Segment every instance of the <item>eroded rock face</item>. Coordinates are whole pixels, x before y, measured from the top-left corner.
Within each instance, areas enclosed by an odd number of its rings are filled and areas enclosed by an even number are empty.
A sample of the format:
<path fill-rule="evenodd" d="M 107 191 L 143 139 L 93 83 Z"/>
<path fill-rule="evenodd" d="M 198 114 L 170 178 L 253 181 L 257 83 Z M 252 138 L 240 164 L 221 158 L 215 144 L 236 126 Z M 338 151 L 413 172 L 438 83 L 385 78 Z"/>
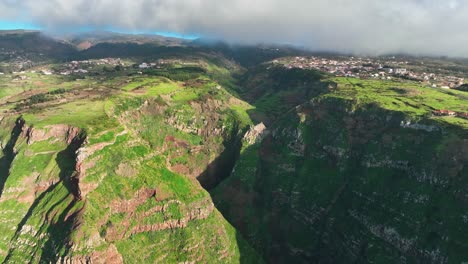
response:
<path fill-rule="evenodd" d="M 91 255 L 87 256 L 82 256 L 68 257 L 59 259 L 58 263 L 71 264 L 123 264 L 124 262 L 122 257 L 115 246 L 115 245 L 111 244 L 106 250 L 102 251 L 94 251 Z"/>
<path fill-rule="evenodd" d="M 29 145 L 35 144 L 34 143 L 51 139 L 55 142 L 62 141 L 68 145 L 67 150 L 70 149 L 72 156 L 76 155 L 76 159 L 72 157 L 65 157 L 68 158 L 75 159 L 76 164 L 75 168 L 76 174 L 79 174 L 81 170 L 81 166 L 83 159 L 78 156 L 78 150 L 76 154 L 74 149 L 79 150 L 86 139 L 86 135 L 82 135 L 82 130 L 76 127 L 65 125 L 58 125 L 48 126 L 43 129 L 36 129 L 32 126 L 29 126 L 24 119 L 21 117 L 17 119 L 15 127 L 18 129 L 18 137 L 15 142 L 22 138 L 21 141 L 25 141 Z M 18 187 L 14 190 L 11 189 L 6 192 L 11 193 L 18 193 L 23 188 L 25 190 L 22 195 L 18 197 L 18 199 L 30 202 L 34 200 L 36 196 L 40 194 L 63 179 L 49 179 L 43 180 L 40 173 L 32 172 L 32 175 L 25 180 L 23 186 Z M 24 155 L 29 156 L 34 155 L 26 150 Z M 33 185 L 35 186 L 27 186 L 27 184 Z M 11 147 L 15 149 L 16 145 Z M 48 154 L 47 153 L 38 153 L 41 154 Z M 76 187 L 77 191 L 80 188 Z"/>
<path fill-rule="evenodd" d="M 170 130 L 175 129 L 179 132 L 176 133 L 164 131 L 164 139 L 158 142 L 152 142 L 157 153 L 166 155 L 166 167 L 175 173 L 197 179 L 206 190 L 211 189 L 228 176 L 240 152 L 243 130 L 238 121 L 226 115 L 226 105 L 223 101 L 208 96 L 202 100 L 191 100 L 183 107 L 171 108 L 170 104 L 165 104 L 152 100 L 148 100 L 143 103 L 137 112 L 131 111 L 122 114 L 123 121 L 132 123 L 129 127 L 147 126 L 140 121 L 148 122 L 152 119 L 156 122 L 161 122 L 161 116 L 165 118 L 161 127 L 171 126 Z M 196 143 L 186 138 L 181 138 L 177 133 L 182 133 L 198 136 L 202 141 Z M 116 168 L 120 175 L 131 175 L 132 170 L 123 166 Z M 143 133 L 137 129 L 136 133 Z"/>
<path fill-rule="evenodd" d="M 400 113 L 366 105 L 352 111 L 335 101 L 321 100 L 308 103 L 296 109 L 298 113 L 294 113 L 270 127 L 272 133 L 256 145 L 246 149 L 230 179 L 213 191 L 214 200 L 225 217 L 247 237 L 256 248 L 265 250 L 265 256 L 271 263 L 364 263 L 385 259 L 395 262 L 449 263 L 467 259 L 467 254 L 459 254 L 446 249 L 457 243 L 459 252 L 467 250 L 463 237 L 456 234 L 460 231 L 468 232 L 468 217 L 464 209 L 467 199 L 465 194 L 468 163 L 468 147 L 463 128 L 455 126 L 441 126 L 429 119 L 423 119 L 415 123 L 410 122 Z M 255 134 L 253 130 L 248 135 Z"/>
<path fill-rule="evenodd" d="M 418 130 L 422 130 L 427 132 L 440 131 L 440 128 L 436 126 L 432 125 L 427 125 L 415 123 L 413 123 L 410 121 L 402 121 L 400 125 L 400 126 L 404 128 L 408 128 Z"/>
<path fill-rule="evenodd" d="M 269 132 L 263 122 L 262 122 L 250 128 L 250 130 L 245 134 L 244 139 L 249 145 L 251 145 L 260 142 Z"/>
<path fill-rule="evenodd" d="M 191 221 L 205 219 L 214 211 L 214 206 L 210 198 L 206 198 L 186 204 L 176 199 L 165 198 L 166 194 L 159 195 L 156 189 L 143 188 L 135 193 L 132 199 L 110 201 L 103 221 L 95 224 L 106 231 L 104 236 L 98 232 L 90 238 L 89 250 L 105 244 L 109 246 L 104 250 L 94 251 L 88 254 L 80 255 L 84 246 L 88 251 L 88 242 L 78 245 L 68 235 L 64 235 L 63 241 L 54 237 L 53 243 L 62 243 L 64 248 L 70 251 L 69 257 L 48 256 L 48 259 L 64 263 L 123 263 L 123 259 L 113 242 L 119 240 L 124 240 L 135 234 L 154 232 L 170 229 L 186 228 Z M 43 197 L 48 197 L 48 193 L 60 189 L 70 192 L 70 197 L 60 198 L 66 209 L 56 225 L 65 233 L 72 230 L 79 235 L 85 209 L 87 195 L 97 187 L 98 183 L 87 183 L 82 181 L 86 177 L 87 169 L 91 168 L 96 161 L 90 158 L 95 152 L 112 145 L 114 141 L 99 143 L 88 145 L 86 136 L 80 129 L 64 125 L 50 126 L 43 129 L 34 129 L 21 121 L 19 133 L 22 148 L 28 148 L 38 142 L 48 140 L 52 142 L 62 140 L 67 149 L 62 150 L 46 151 L 42 153 L 37 153 L 33 151 L 25 152 L 25 157 L 29 158 L 38 155 L 50 155 L 57 152 L 53 157 L 58 164 L 57 168 L 64 171 L 56 170 L 61 176 L 47 181 L 41 180 L 41 173 L 34 173 L 26 178 L 23 186 L 11 188 L 0 202 L 4 202 L 18 194 L 23 194 L 18 198 L 22 203 L 26 203 L 34 209 L 37 203 L 43 203 Z M 27 224 L 18 228 L 16 241 L 27 244 L 27 250 L 33 250 L 37 243 L 27 237 L 31 234 L 42 239 L 46 244 L 50 238 L 52 231 L 43 230 L 32 225 Z M 125 220 L 117 226 L 105 220 L 116 214 L 125 214 Z M 137 166 L 129 163 L 115 169 L 122 174 L 135 173 L 134 169 L 129 166 Z M 27 258 L 18 251 L 26 247 L 22 243 L 11 247 L 12 255 L 19 259 L 20 255 Z M 55 210 L 50 210 L 50 213 L 44 213 L 47 223 L 57 218 Z M 138 207 L 151 202 L 157 203 L 147 210 L 137 211 Z M 156 214 L 163 215 L 162 221 L 148 222 Z M 117 134 L 117 136 L 125 134 L 125 131 Z M 66 229 L 61 226 L 66 224 Z M 149 155 L 149 159 L 153 156 Z"/>
<path fill-rule="evenodd" d="M 157 197 L 156 196 L 156 190 L 147 189 L 143 189 L 139 191 L 138 191 L 133 199 L 129 200 L 112 201 L 110 204 L 109 209 L 110 207 L 111 214 L 124 213 L 130 213 L 134 211 L 138 206 L 146 202 L 148 199 Z"/>
<path fill-rule="evenodd" d="M 187 113 L 183 112 L 187 109 L 178 111 L 182 111 L 179 113 L 177 112 L 167 118 L 167 122 L 172 126 L 181 131 L 187 133 L 196 134 L 203 137 L 208 138 L 206 137 L 220 136 L 224 132 L 225 132 L 223 128 L 218 126 L 218 122 L 221 117 L 218 110 L 222 109 L 222 104 L 220 101 L 212 99 L 208 99 L 203 102 L 194 101 L 190 103 L 193 119 L 188 123 L 180 117 Z"/>
<path fill-rule="evenodd" d="M 214 211 L 214 205 L 210 199 L 206 199 L 189 204 L 185 204 L 177 200 L 160 201 L 163 203 L 152 207 L 145 211 L 138 211 L 137 208 L 145 203 L 150 199 L 158 200 L 157 190 L 145 189 L 138 191 L 133 199 L 127 200 L 113 201 L 110 205 L 110 216 L 117 214 L 127 214 L 127 219 L 117 226 L 113 225 L 112 222 L 106 222 L 105 240 L 110 242 L 123 239 L 136 234 L 146 232 L 155 232 L 168 229 L 185 228 L 190 221 L 205 219 Z M 144 220 L 149 218 L 155 214 L 160 214 L 164 216 L 164 221 L 151 224 L 142 224 L 148 221 Z M 181 213 L 181 217 L 174 217 L 167 211 L 171 206 L 175 206 Z M 132 225 L 130 221 L 137 221 L 138 225 Z"/>
<path fill-rule="evenodd" d="M 103 142 L 91 145 L 87 145 L 87 138 L 84 138 L 80 146 L 76 151 L 76 167 L 75 169 L 77 173 L 76 177 L 78 178 L 79 185 L 81 192 L 81 196 L 84 197 L 91 191 L 96 189 L 98 185 L 95 183 L 86 183 L 83 181 L 86 176 L 86 171 L 91 168 L 95 166 L 97 161 L 96 159 L 93 160 L 87 159 L 91 156 L 96 152 L 101 150 L 115 143 L 115 139 L 109 142 Z M 124 135 L 128 133 L 128 132 L 124 130 L 117 134 L 116 137 Z M 132 171 L 136 173 L 136 170 L 132 170 Z M 129 171 L 125 171 L 125 173 L 129 173 Z M 77 134 L 80 135 L 81 132 Z"/>
<path fill-rule="evenodd" d="M 9 236 L 11 241 L 7 252 L 3 252 L 6 256 L 5 261 L 14 263 L 31 262 L 38 262 L 40 257 L 42 262 L 55 262 L 58 257 L 49 253 L 41 255 L 36 254 L 38 247 L 48 252 L 53 249 L 68 251 L 72 246 L 70 235 L 72 231 L 79 228 L 84 205 L 81 201 L 78 179 L 80 164 L 76 164 L 77 160 L 77 151 L 83 144 L 87 137 L 79 128 L 63 125 L 56 125 L 36 130 L 21 117 L 16 119 L 6 150 L 12 150 L 8 157 L 11 164 L 20 166 L 12 166 L 8 174 L 2 175 L 5 188 L 0 201 L 4 205 L 14 201 L 19 206 L 11 211 L 27 209 L 21 220 L 11 228 L 13 233 L 4 235 Z M 48 140 L 61 143 L 48 148 L 46 143 L 39 151 L 33 146 L 36 142 Z M 38 158 L 46 163 L 32 164 L 30 168 L 25 166 L 24 162 Z M 56 209 L 57 201 L 60 201 L 60 209 Z M 1 213 L 8 215 L 8 210 Z M 30 173 L 26 173 L 29 169 Z"/>
<path fill-rule="evenodd" d="M 81 129 L 76 127 L 65 125 L 53 125 L 51 126 L 47 126 L 42 129 L 37 129 L 32 126 L 28 126 L 24 127 L 23 132 L 23 136 L 27 138 L 27 143 L 30 145 L 36 142 L 47 140 L 51 138 L 56 141 L 60 140 L 64 140 L 68 145 L 81 133 Z"/>

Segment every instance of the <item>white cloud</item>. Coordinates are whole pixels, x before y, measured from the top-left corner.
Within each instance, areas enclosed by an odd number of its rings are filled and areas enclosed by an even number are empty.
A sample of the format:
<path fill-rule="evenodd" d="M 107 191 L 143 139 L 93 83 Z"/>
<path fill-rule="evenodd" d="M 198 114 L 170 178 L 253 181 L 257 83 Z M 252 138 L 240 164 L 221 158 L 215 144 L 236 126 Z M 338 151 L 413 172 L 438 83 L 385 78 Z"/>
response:
<path fill-rule="evenodd" d="M 468 57 L 468 4 L 460 0 L 397 0 L 387 1 L 365 0 L 238 0 L 225 1 L 215 0 L 30 0 L 0 0 L 0 19 L 11 19 L 12 15 L 30 20 L 50 30 L 79 28 L 84 26 L 109 27 L 132 30 L 174 31 L 180 33 L 195 33 L 204 36 L 216 37 L 232 42 L 249 43 L 268 42 L 291 43 L 301 45 L 313 49 L 376 54 L 383 53 L 404 52 L 416 54 L 432 54 Z"/>

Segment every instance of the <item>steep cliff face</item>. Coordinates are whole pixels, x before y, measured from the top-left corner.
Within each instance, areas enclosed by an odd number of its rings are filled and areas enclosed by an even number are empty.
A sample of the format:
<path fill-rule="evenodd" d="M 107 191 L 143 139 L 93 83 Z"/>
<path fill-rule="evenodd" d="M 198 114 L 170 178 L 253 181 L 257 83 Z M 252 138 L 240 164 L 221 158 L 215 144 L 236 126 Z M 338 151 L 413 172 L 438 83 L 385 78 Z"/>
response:
<path fill-rule="evenodd" d="M 148 77 L 144 81 L 151 84 L 106 98 L 80 96 L 84 91 L 79 89 L 66 95 L 76 96 L 74 101 L 52 96 L 39 107 L 22 109 L 22 117 L 13 110 L 0 119 L 1 165 L 0 172 L 2 187 L 0 199 L 0 260 L 10 263 L 132 263 L 138 261 L 152 263 L 261 263 L 262 259 L 216 209 L 209 194 L 203 187 L 211 188 L 228 176 L 239 152 L 242 136 L 249 120 L 241 120 L 240 115 L 247 116 L 244 109 L 249 105 L 232 96 L 216 82 L 206 77 L 185 82 L 176 82 L 164 77 Z M 20 103 L 26 95 L 12 95 Z M 121 86 L 129 85 L 126 77 Z M 103 95 L 108 96 L 112 92 L 106 91 Z"/>
<path fill-rule="evenodd" d="M 2 132 L 7 138 L 1 138 L 6 142 L 2 157 L 2 180 L 5 186 L 0 198 L 2 239 L 0 245 L 2 258 L 7 262 L 40 262 L 89 263 L 123 263 L 142 258 L 156 262 L 219 262 L 234 263 L 244 259 L 256 260 L 256 254 L 216 210 L 209 195 L 198 183 L 195 174 L 206 166 L 214 155 L 205 157 L 207 148 L 196 141 L 192 143 L 183 128 L 174 128 L 172 117 L 153 119 L 152 125 L 159 125 L 167 134 L 157 134 L 152 130 L 146 130 L 142 122 L 156 116 L 149 113 L 154 101 L 146 101 L 137 109 L 128 109 L 121 113 L 119 126 L 100 132 L 87 134 L 81 129 L 66 125 L 47 125 L 40 128 L 31 126 L 22 118 L 5 117 L 2 121 Z M 223 140 L 223 135 L 229 135 L 238 130 L 223 132 L 223 122 L 218 122 L 219 115 L 207 123 L 194 137 L 210 146 L 210 142 Z M 190 164 L 194 171 L 177 171 L 177 162 L 170 161 L 179 156 L 191 158 L 190 152 L 200 153 L 199 163 Z M 153 133 L 155 145 L 149 147 L 145 140 L 150 137 L 144 133 Z M 138 115 L 139 119 L 126 119 L 130 115 Z M 211 133 L 206 129 L 214 129 Z"/>
<path fill-rule="evenodd" d="M 88 143 L 79 151 L 80 169 L 81 173 L 79 184 L 86 207 L 83 213 L 80 228 L 76 230 L 73 236 L 73 258 L 66 256 L 66 260 L 95 258 L 96 251 L 119 253 L 123 262 L 131 263 L 134 259 L 143 259 L 151 263 L 200 262 L 218 262 L 235 263 L 241 261 L 260 261 L 256 254 L 216 210 L 210 197 L 197 180 L 197 176 L 224 151 L 222 142 L 238 131 L 235 120 L 225 113 L 226 109 L 222 104 L 211 99 L 189 103 L 163 102 L 159 99 L 149 98 L 144 100 L 123 98 L 109 106 L 119 125 L 91 136 Z"/>
<path fill-rule="evenodd" d="M 71 248 L 70 235 L 79 224 L 81 213 L 84 205 L 81 200 L 78 182 L 79 174 L 76 161 L 76 151 L 83 145 L 87 135 L 79 129 L 72 127 L 52 126 L 34 131 L 22 117 L 16 118 L 11 116 L 2 119 L 2 130 L 12 132 L 5 149 L 3 158 L 8 162 L 2 164 L 2 178 L 3 186 L 0 199 L 2 226 L 2 237 L 1 250 L 2 256 L 6 262 L 54 262 L 58 254 L 66 254 Z M 34 136 L 38 134 L 42 136 Z"/>
<path fill-rule="evenodd" d="M 212 192 L 216 206 L 231 223 L 240 230 L 252 245 L 271 263 L 366 263 L 370 262 L 393 263 L 459 263 L 468 260 L 466 237 L 468 231 L 466 187 L 468 183 L 468 125 L 461 119 L 448 119 L 431 117 L 430 97 L 402 98 L 391 92 L 391 86 L 363 89 L 359 86 L 339 83 L 337 91 L 312 98 L 267 127 L 272 132 L 257 144 L 254 140 L 247 140 L 240 158 L 230 178 Z M 414 109 L 393 106 L 404 99 L 413 105 Z M 460 100 L 453 107 L 465 108 L 464 100 Z M 394 96 L 394 102 L 383 101 Z"/>

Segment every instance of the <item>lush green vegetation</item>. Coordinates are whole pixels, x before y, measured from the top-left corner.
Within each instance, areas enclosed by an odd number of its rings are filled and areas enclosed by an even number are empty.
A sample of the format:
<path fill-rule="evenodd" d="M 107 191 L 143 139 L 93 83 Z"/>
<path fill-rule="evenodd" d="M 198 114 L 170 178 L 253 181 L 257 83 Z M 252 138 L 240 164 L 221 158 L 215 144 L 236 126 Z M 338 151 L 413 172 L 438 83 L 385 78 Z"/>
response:
<path fill-rule="evenodd" d="M 30 74 L 21 82 L 24 88 L 14 90 L 13 80 L 5 81 L 5 110 L 18 112 L 26 122 L 19 131 L 33 131 L 19 135 L 14 147 L 19 153 L 7 157 L 15 157 L 8 168 L 0 203 L 2 224 L 2 238 L 0 256 L 9 262 L 56 262 L 62 256 L 90 256 L 99 252 L 106 255 L 114 246 L 125 262 L 131 263 L 136 259 L 174 263 L 189 261 L 236 263 L 247 261 L 251 263 L 257 262 L 260 258 L 228 222 L 212 207 L 209 194 L 194 179 L 224 149 L 223 142 L 251 123 L 247 113 L 249 106 L 234 98 L 206 73 L 205 68 L 185 66 L 152 71 L 129 77 L 118 76 L 123 71 L 106 71 L 103 67 L 93 69 L 105 73 L 83 78 L 48 76 Z M 0 134 L 2 142 L 9 143 L 15 125 L 14 118 L 3 119 Z M 134 231 L 152 225 L 159 225 L 160 230 Z M 84 133 L 72 134 L 75 128 L 86 133 L 86 139 L 78 136 Z M 211 71 L 218 71 L 219 67 L 207 63 L 206 67 Z M 129 208 L 118 207 L 119 203 L 130 204 Z M 185 221 L 179 226 L 172 226 L 176 221 Z M 156 192 L 145 198 L 146 191 Z M 18 103 L 11 108 L 10 101 Z"/>
<path fill-rule="evenodd" d="M 432 115 L 433 110 L 445 109 L 462 112 L 468 112 L 468 106 L 466 103 L 468 96 L 466 93 L 454 90 L 448 91 L 444 89 L 423 87 L 416 83 L 405 81 L 388 81 L 362 80 L 350 78 L 333 78 L 332 81 L 338 83 L 340 92 L 328 95 L 334 97 L 355 100 L 357 104 L 370 104 L 374 103 L 387 110 L 403 112 L 408 116 L 413 117 L 422 117 Z"/>
<path fill-rule="evenodd" d="M 278 111 L 284 104 L 285 94 L 292 90 L 303 94 L 304 90 L 320 89 L 321 85 L 310 79 L 311 86 L 297 85 L 287 79 L 281 81 L 289 87 L 275 92 L 263 84 L 271 82 L 268 72 L 261 71 L 248 78 L 252 80 L 263 78 L 245 92 L 258 112 L 253 115 L 263 112 L 270 122 L 270 135 L 260 143 L 251 146 L 244 144 L 243 150 L 231 176 L 211 192 L 216 205 L 224 215 L 268 261 L 285 263 L 308 262 L 347 263 L 351 262 L 362 263 L 376 262 L 383 263 L 407 262 L 456 263 L 467 259 L 465 242 L 468 226 L 461 211 L 464 201 L 457 195 L 467 184 L 467 152 L 468 120 L 458 117 L 441 117 L 433 115 L 432 111 L 442 109 L 467 113 L 467 93 L 458 91 L 428 88 L 409 81 L 389 81 L 323 77 L 321 81 L 331 88 L 303 99 L 299 106 L 289 111 Z"/>
<path fill-rule="evenodd" d="M 90 259 L 159 263 L 260 263 L 264 260 L 275 263 L 414 263 L 461 263 L 467 261 L 468 217 L 465 213 L 468 159 L 468 120 L 460 117 L 433 115 L 434 109 L 468 113 L 468 94 L 462 91 L 427 88 L 415 82 L 396 79 L 389 81 L 334 77 L 311 70 L 289 69 L 260 63 L 290 51 L 219 47 L 209 48 L 165 47 L 145 42 L 141 45 L 130 43 L 102 43 L 82 52 L 70 51 L 70 57 L 55 60 L 47 52 L 39 63 L 14 74 L 8 68 L 0 78 L 0 252 L 0 261 L 15 263 L 85 262 Z M 250 145 L 245 133 L 262 121 L 268 130 L 256 144 Z M 76 72 L 69 65 L 73 59 L 90 59 L 79 66 L 88 72 Z M 455 63 L 439 67 L 440 71 L 465 70 Z M 141 69 L 137 66 L 143 62 L 154 62 L 152 69 Z M 126 57 L 117 63 L 107 59 L 96 61 L 107 56 Z M 241 62 L 252 68 L 242 68 L 237 62 L 224 57 L 223 53 Z M 55 71 L 52 75 L 41 74 L 44 69 Z"/>

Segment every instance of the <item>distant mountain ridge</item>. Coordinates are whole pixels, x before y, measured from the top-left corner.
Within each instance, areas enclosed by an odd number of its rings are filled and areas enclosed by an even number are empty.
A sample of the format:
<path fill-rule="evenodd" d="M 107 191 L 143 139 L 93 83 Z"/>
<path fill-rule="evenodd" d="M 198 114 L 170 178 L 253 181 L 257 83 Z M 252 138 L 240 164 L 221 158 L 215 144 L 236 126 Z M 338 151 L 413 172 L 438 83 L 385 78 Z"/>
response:
<path fill-rule="evenodd" d="M 311 55 L 311 53 L 294 47 L 277 45 L 258 45 L 254 46 L 230 45 L 220 41 L 207 41 L 203 39 L 190 40 L 157 35 L 141 34 L 127 34 L 111 32 L 88 32 L 63 35 L 49 35 L 40 31 L 28 30 L 9 30 L 0 32 L 0 61 L 8 62 L 19 58 L 26 60 L 42 61 L 47 62 L 53 61 L 74 60 L 96 58 L 129 56 L 136 57 L 158 57 L 190 52 L 213 52 L 222 54 L 227 58 L 235 61 L 245 67 L 250 67 L 273 59 L 278 57 Z"/>

